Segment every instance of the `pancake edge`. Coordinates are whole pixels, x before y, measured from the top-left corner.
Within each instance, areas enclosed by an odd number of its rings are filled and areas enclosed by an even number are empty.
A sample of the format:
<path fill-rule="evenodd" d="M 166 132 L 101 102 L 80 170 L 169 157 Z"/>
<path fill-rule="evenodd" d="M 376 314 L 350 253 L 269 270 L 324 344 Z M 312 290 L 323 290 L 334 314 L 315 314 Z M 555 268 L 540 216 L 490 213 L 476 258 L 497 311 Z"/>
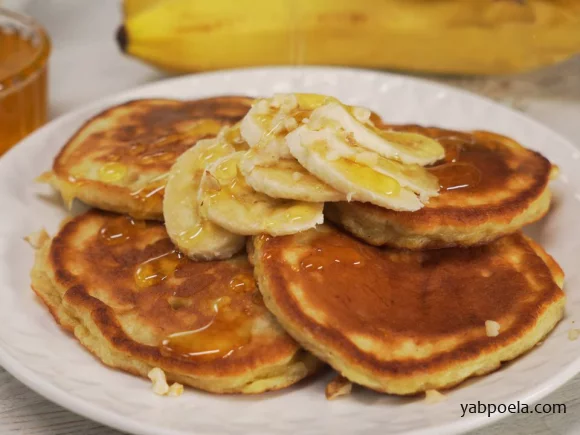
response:
<path fill-rule="evenodd" d="M 279 308 L 276 298 L 275 281 L 282 281 L 281 277 L 269 277 L 261 260 L 261 242 L 259 237 L 253 237 L 253 247 L 250 252 L 257 282 L 267 308 L 272 312 L 288 333 L 306 349 L 336 370 L 341 375 L 353 382 L 379 392 L 397 395 L 414 395 L 431 389 L 440 390 L 451 388 L 472 377 L 488 374 L 500 368 L 502 363 L 510 361 L 524 354 L 545 338 L 564 316 L 566 298 L 561 286 L 563 282 L 563 271 L 552 258 L 536 242 L 530 243 L 531 247 L 544 262 L 550 271 L 559 291 L 551 301 L 539 307 L 534 322 L 528 333 L 523 333 L 490 355 L 480 354 L 462 359 L 451 369 L 444 364 L 424 364 L 418 369 L 388 371 L 390 370 L 373 370 L 359 365 L 357 370 L 351 370 L 349 365 L 342 362 L 343 357 L 336 352 L 329 351 L 329 346 L 319 344 L 320 337 L 314 337 L 308 326 L 309 321 L 298 309 L 290 308 L 291 314 Z M 288 307 L 288 300 L 280 302 Z"/>
<path fill-rule="evenodd" d="M 164 358 L 160 355 L 157 347 L 145 345 L 134 341 L 126 335 L 111 309 L 98 299 L 89 295 L 84 287 L 69 281 L 69 287 L 58 284 L 59 277 L 66 283 L 69 279 L 68 273 L 58 270 L 51 276 L 49 255 L 53 239 L 49 239 L 36 249 L 34 266 L 31 271 L 31 288 L 47 308 L 55 320 L 64 330 L 69 332 L 94 356 L 106 366 L 146 378 L 148 373 L 152 368 L 159 367 L 165 372 L 169 381 L 176 382 L 209 392 L 221 394 L 256 394 L 286 388 L 315 373 L 322 367 L 322 363 L 308 352 L 297 346 L 296 352 L 281 359 L 274 364 L 266 365 L 259 369 L 247 370 L 246 377 L 242 371 L 225 376 L 217 371 L 206 373 L 191 374 L 197 364 L 173 358 Z"/>
<path fill-rule="evenodd" d="M 457 222 L 452 225 L 441 225 L 428 222 L 424 225 L 413 225 L 400 218 L 386 218 L 378 211 L 368 209 L 366 204 L 351 204 L 342 202 L 330 203 L 325 204 L 325 217 L 331 222 L 341 227 L 359 239 L 373 246 L 386 246 L 404 249 L 417 250 L 436 249 L 454 247 L 466 247 L 484 245 L 492 242 L 504 236 L 516 232 L 526 225 L 536 222 L 544 217 L 549 211 L 552 196 L 550 191 L 547 187 L 539 197 L 526 205 L 524 209 L 513 210 L 509 209 L 510 213 L 486 214 L 484 221 L 467 218 L 461 223 Z"/>

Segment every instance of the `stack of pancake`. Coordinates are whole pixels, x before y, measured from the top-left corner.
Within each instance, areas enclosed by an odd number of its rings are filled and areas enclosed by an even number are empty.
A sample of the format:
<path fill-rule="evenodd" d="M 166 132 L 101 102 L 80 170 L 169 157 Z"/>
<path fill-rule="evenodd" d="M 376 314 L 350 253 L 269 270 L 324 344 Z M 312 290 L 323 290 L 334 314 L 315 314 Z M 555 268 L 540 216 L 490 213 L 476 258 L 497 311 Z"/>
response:
<path fill-rule="evenodd" d="M 171 380 L 215 393 L 256 393 L 287 387 L 318 371 L 326 363 L 351 382 L 382 392 L 404 395 L 450 387 L 472 376 L 488 373 L 532 348 L 552 330 L 564 312 L 563 272 L 553 259 L 519 229 L 543 217 L 550 205 L 549 181 L 556 171 L 546 158 L 501 135 L 479 131 L 468 133 L 409 125 L 388 125 L 371 115 L 374 125 L 387 132 L 412 132 L 442 145 L 446 157 L 424 168 L 439 179 L 440 191 L 409 211 L 391 209 L 345 197 L 330 187 L 324 194 L 332 198 L 324 204 L 325 223 L 283 235 L 261 234 L 259 225 L 239 234 L 225 233 L 252 223 L 216 218 L 210 234 L 223 237 L 199 244 L 200 222 L 192 222 L 192 208 L 197 214 L 196 194 L 187 191 L 191 179 L 221 191 L 216 174 L 190 169 L 222 149 L 207 141 L 219 134 L 225 138 L 248 111 L 254 100 L 244 97 L 226 96 L 194 101 L 137 100 L 109 109 L 86 122 L 55 159 L 52 171 L 40 177 L 60 191 L 69 206 L 75 197 L 96 209 L 67 220 L 52 239 L 43 233 L 33 241 L 37 250 L 31 285 L 58 322 L 105 364 L 142 376 L 158 366 Z M 230 144 L 234 153 L 244 149 L 237 138 Z M 209 148 L 211 154 L 196 152 L 196 146 Z M 219 255 L 209 255 L 219 246 Z"/>

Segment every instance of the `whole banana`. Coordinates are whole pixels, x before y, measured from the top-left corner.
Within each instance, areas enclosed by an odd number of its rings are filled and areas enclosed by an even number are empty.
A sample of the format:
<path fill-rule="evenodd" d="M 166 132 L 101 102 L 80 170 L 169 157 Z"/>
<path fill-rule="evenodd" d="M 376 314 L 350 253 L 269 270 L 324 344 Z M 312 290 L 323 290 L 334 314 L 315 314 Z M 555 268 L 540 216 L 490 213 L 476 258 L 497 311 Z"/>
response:
<path fill-rule="evenodd" d="M 557 62 L 580 52 L 580 2 L 572 0 L 326 0 L 124 0 L 125 21 L 116 35 L 120 46 L 127 53 L 164 69 L 180 72 L 188 72 L 257 65 L 304 64 L 344 65 L 442 73 L 488 74 L 518 72 Z"/>

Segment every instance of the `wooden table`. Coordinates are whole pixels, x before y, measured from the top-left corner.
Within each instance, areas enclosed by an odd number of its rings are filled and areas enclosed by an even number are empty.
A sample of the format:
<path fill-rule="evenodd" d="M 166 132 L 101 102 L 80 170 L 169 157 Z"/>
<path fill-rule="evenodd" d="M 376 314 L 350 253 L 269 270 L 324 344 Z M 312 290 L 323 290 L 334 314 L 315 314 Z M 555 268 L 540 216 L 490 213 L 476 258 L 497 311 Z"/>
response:
<path fill-rule="evenodd" d="M 146 66 L 122 56 L 114 45 L 113 34 L 120 20 L 120 4 L 115 0 L 85 1 L 77 0 L 4 0 L 5 6 L 14 6 L 35 17 L 47 27 L 53 40 L 53 50 L 50 67 L 51 117 L 55 117 L 100 97 L 162 78 L 162 74 Z M 441 78 L 437 79 L 490 97 L 523 111 L 553 128 L 576 144 L 580 144 L 580 57 L 564 64 L 537 72 L 510 78 L 477 79 Z M 82 418 L 46 400 L 26 387 L 0 368 L 0 434 L 119 435 L 120 432 Z M 497 435 L 502 434 L 519 435 L 580 434 L 580 375 L 542 401 L 542 403 L 566 403 L 567 414 L 553 414 L 513 415 L 491 426 L 475 431 L 471 435 Z"/>

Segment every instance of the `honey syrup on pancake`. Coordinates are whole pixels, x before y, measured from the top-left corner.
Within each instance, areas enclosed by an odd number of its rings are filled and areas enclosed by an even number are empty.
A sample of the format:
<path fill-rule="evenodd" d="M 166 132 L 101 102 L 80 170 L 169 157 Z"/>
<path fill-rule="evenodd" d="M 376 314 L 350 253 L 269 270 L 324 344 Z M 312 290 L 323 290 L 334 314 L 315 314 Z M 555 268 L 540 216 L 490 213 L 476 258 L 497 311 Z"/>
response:
<path fill-rule="evenodd" d="M 145 288 L 157 285 L 169 277 L 174 275 L 179 266 L 185 262 L 185 257 L 177 249 L 172 249 L 154 257 L 148 259 L 137 265 L 134 275 L 134 281 L 137 288 Z M 148 225 L 143 221 L 135 220 L 128 216 L 122 216 L 117 218 L 108 220 L 99 230 L 99 237 L 106 245 L 113 246 L 133 242 L 139 235 L 140 231 L 144 230 Z"/>
<path fill-rule="evenodd" d="M 444 137 L 436 138 L 445 150 L 445 158 L 443 163 L 432 167 L 428 169 L 432 174 L 438 177 L 441 190 L 446 191 L 474 188 L 480 184 L 482 175 L 481 171 L 473 163 L 461 161 L 465 146 L 465 141 L 455 137 Z"/>
<path fill-rule="evenodd" d="M 275 269 L 290 282 L 296 281 L 296 286 L 303 289 L 302 303 L 328 314 L 329 318 L 340 320 L 341 328 L 356 330 L 362 327 L 378 331 L 386 330 L 421 336 L 477 330 L 481 332 L 487 319 L 508 319 L 515 306 L 534 312 L 537 302 L 530 298 L 530 284 L 527 277 L 530 273 L 551 291 L 556 291 L 551 277 L 540 258 L 535 256 L 521 235 L 514 235 L 486 246 L 471 248 L 453 248 L 419 252 L 371 247 L 332 228 L 327 231 L 320 231 L 307 240 L 314 248 L 310 251 L 302 251 L 304 245 L 298 241 L 296 235 L 274 238 L 262 243 L 263 253 L 272 255 L 273 260 L 262 256 L 262 261 Z M 290 268 L 281 254 L 287 249 L 305 253 L 298 256 L 298 262 L 302 257 L 302 268 Z M 515 252 L 525 258 L 526 270 L 521 272 L 517 266 L 511 266 L 506 253 Z M 324 269 L 317 273 L 305 273 L 304 267 L 319 262 Z M 363 267 L 353 265 L 350 252 L 355 252 L 354 258 L 363 258 Z M 348 257 L 348 262 L 334 263 L 336 256 Z"/>
<path fill-rule="evenodd" d="M 134 125 L 126 125 L 115 132 L 112 138 L 113 143 L 117 141 L 123 144 L 122 148 L 114 149 L 102 156 L 101 160 L 108 162 L 114 159 L 128 165 L 132 165 L 161 167 L 168 170 L 179 155 L 192 146 L 200 139 L 215 137 L 224 126 L 224 120 L 208 118 L 199 118 L 186 127 L 182 126 L 174 126 L 170 124 L 173 115 L 175 122 L 184 121 L 183 114 L 174 114 L 171 108 L 151 109 L 162 121 L 169 123 L 164 132 L 156 122 L 152 112 L 148 116 L 152 120 L 148 124 L 146 119 L 140 119 L 140 123 L 144 125 L 141 129 Z M 103 132 L 98 132 L 93 135 L 94 140 L 102 140 Z"/>
<path fill-rule="evenodd" d="M 74 167 L 66 177 L 66 183 L 61 183 L 59 187 L 60 192 L 66 207 L 70 210 L 72 206 L 73 202 L 76 197 L 75 189 L 85 185 L 87 181 L 81 175 L 77 174 L 77 172 Z M 50 171 L 51 172 L 46 172 L 37 177 L 36 181 L 42 183 L 50 183 L 54 179 L 56 179 L 54 172 Z M 70 186 L 74 184 L 74 187 Z"/>
<path fill-rule="evenodd" d="M 387 128 L 397 131 L 404 131 L 413 132 L 429 136 L 437 140 L 445 148 L 445 157 L 443 161 L 427 168 L 432 174 L 438 177 L 441 191 L 444 192 L 468 189 L 472 190 L 481 184 L 482 180 L 482 171 L 478 164 L 483 156 L 476 154 L 483 152 L 489 156 L 492 152 L 481 147 L 477 147 L 472 137 L 465 135 L 464 137 L 456 134 L 446 134 L 444 130 L 425 128 L 413 125 L 402 125 L 400 126 L 390 126 Z"/>
<path fill-rule="evenodd" d="M 191 127 L 184 131 L 175 133 L 160 137 L 154 141 L 147 147 L 143 146 L 136 155 L 140 163 L 147 165 L 150 164 L 158 164 L 162 162 L 173 163 L 179 154 L 195 143 L 189 143 L 189 138 L 204 139 L 216 136 L 224 125 L 223 123 L 210 119 L 202 119 Z M 184 144 L 187 146 L 182 150 Z M 136 143 L 137 146 L 142 144 Z"/>
<path fill-rule="evenodd" d="M 145 288 L 157 285 L 169 277 L 173 276 L 180 265 L 185 262 L 185 257 L 178 250 L 174 249 L 155 257 L 147 260 L 139 265 L 136 270 L 134 276 L 135 283 L 138 288 Z"/>
<path fill-rule="evenodd" d="M 176 250 L 169 239 L 164 237 L 162 223 L 135 220 L 127 216 L 107 215 L 95 235 L 94 258 L 101 259 L 117 257 L 116 267 L 103 271 L 108 280 L 118 279 L 118 284 L 113 284 L 117 297 L 129 301 L 130 306 L 143 316 L 155 319 L 153 324 L 161 327 L 158 339 L 160 353 L 164 356 L 193 360 L 207 360 L 229 357 L 252 341 L 252 330 L 257 319 L 266 312 L 262 298 L 253 276 L 253 269 L 244 256 L 229 261 L 193 262 Z"/>
<path fill-rule="evenodd" d="M 218 134 L 223 124 L 217 121 L 209 119 L 203 119 L 196 123 L 194 126 L 183 132 L 175 133 L 165 136 L 159 138 L 152 143 L 146 146 L 138 141 L 129 147 L 129 154 L 132 158 L 136 158 L 139 163 L 144 165 L 153 164 L 157 165 L 161 164 L 171 166 L 177 157 L 183 151 L 190 146 L 194 146 L 195 142 L 189 143 L 191 138 L 204 138 L 213 137 Z M 131 196 L 142 202 L 145 206 L 152 205 L 163 197 L 166 181 L 168 174 L 164 173 L 151 180 L 146 186 L 131 193 Z M 106 162 L 100 170 L 103 170 L 111 162 Z M 122 164 L 118 163 L 116 167 L 117 171 Z"/>
<path fill-rule="evenodd" d="M 127 175 L 128 171 L 127 166 L 121 163 L 115 161 L 111 161 L 104 164 L 100 167 L 98 172 L 98 176 L 101 181 L 108 182 L 116 182 L 121 180 Z"/>
<path fill-rule="evenodd" d="M 122 216 L 108 221 L 100 228 L 99 235 L 106 245 L 115 245 L 130 241 L 137 236 L 138 232 L 146 227 L 146 222 L 135 220 L 128 216 Z"/>
<path fill-rule="evenodd" d="M 205 233 L 204 229 L 204 225 L 198 222 L 198 223 L 188 229 L 181 232 L 177 235 L 183 240 L 188 240 L 190 241 L 198 238 L 202 238 Z M 211 225 L 207 222 L 204 222 L 205 225 Z"/>
<path fill-rule="evenodd" d="M 164 356 L 177 356 L 182 358 L 202 360 L 227 357 L 251 342 L 252 335 L 253 319 L 251 310 L 232 309 L 231 304 L 232 299 L 229 295 L 216 298 L 203 299 L 199 305 L 205 305 L 205 311 L 209 307 L 210 320 L 202 327 L 172 334 L 162 341 L 161 352 Z M 236 274 L 229 282 L 229 294 L 251 293 L 251 302 L 257 305 L 263 305 L 262 299 L 253 297 L 258 293 L 253 276 L 249 272 Z"/>
<path fill-rule="evenodd" d="M 169 169 L 177 157 L 184 151 L 195 144 L 197 140 L 216 136 L 224 125 L 221 121 L 210 119 L 200 119 L 194 125 L 183 131 L 177 131 L 152 139 L 147 134 L 142 138 L 137 134 L 130 140 L 131 126 L 126 126 L 127 130 L 120 131 L 120 138 L 126 141 L 130 141 L 127 147 L 119 151 L 113 150 L 99 157 L 98 160 L 102 163 L 97 173 L 97 180 L 107 183 L 115 183 L 123 181 L 129 174 L 130 167 L 136 164 L 141 165 L 154 165 L 158 167 Z M 130 194 L 146 205 L 152 205 L 163 196 L 166 174 L 162 174 L 146 186 Z M 83 181 L 83 176 L 79 177 L 69 174 L 68 181 L 79 186 Z M 100 132 L 93 135 L 99 137 Z"/>
<path fill-rule="evenodd" d="M 146 208 L 153 206 L 157 202 L 162 200 L 164 193 L 166 185 L 166 180 L 168 176 L 168 173 L 164 173 L 154 178 L 145 186 L 135 191 L 131 192 L 131 196 L 142 203 Z"/>
<path fill-rule="evenodd" d="M 476 167 L 470 163 L 456 162 L 446 163 L 430 168 L 429 167 L 429 172 L 438 177 L 440 186 L 443 191 L 449 191 L 459 189 L 463 189 L 476 187 L 481 182 L 481 171 Z"/>
<path fill-rule="evenodd" d="M 314 244 L 311 248 L 310 253 L 301 261 L 300 268 L 306 271 L 327 271 L 334 268 L 341 268 L 348 267 L 361 268 L 365 266 L 365 260 L 360 251 L 350 243 L 343 239 L 334 239 L 330 243 Z"/>

